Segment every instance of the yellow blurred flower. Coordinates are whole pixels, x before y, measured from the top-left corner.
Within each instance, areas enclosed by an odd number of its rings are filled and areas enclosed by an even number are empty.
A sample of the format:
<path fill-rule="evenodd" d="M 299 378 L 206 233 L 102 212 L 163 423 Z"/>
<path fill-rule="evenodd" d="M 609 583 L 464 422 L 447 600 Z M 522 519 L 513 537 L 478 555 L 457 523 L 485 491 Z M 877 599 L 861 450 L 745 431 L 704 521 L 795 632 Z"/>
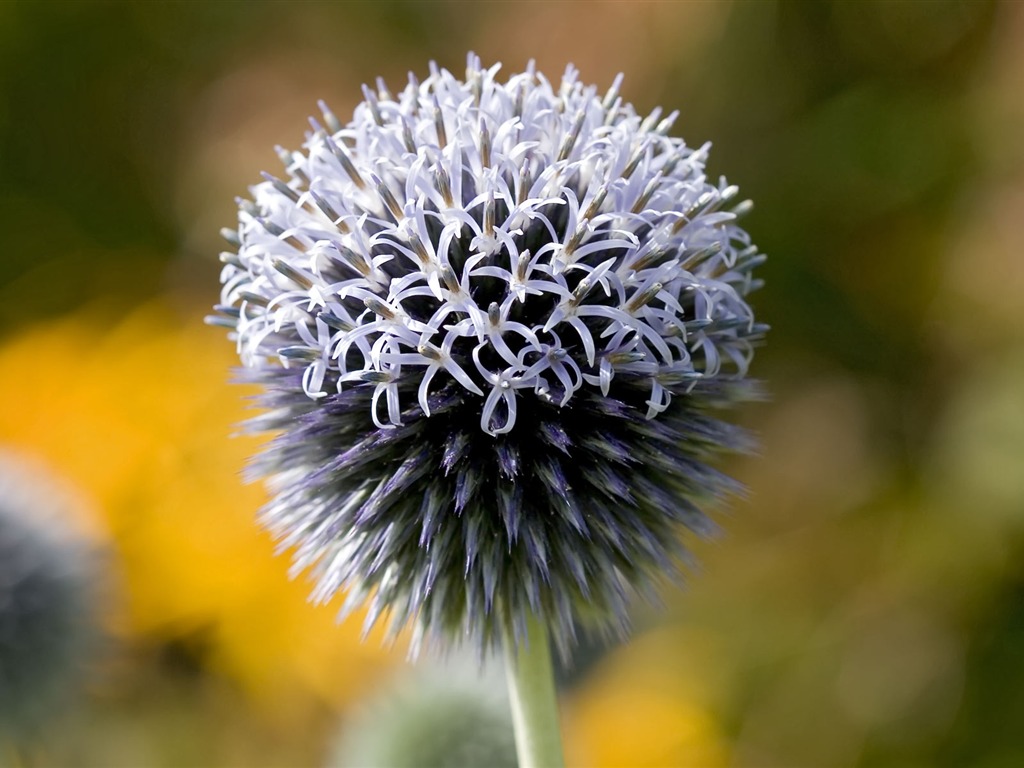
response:
<path fill-rule="evenodd" d="M 284 695 L 310 693 L 336 705 L 359 694 L 387 663 L 388 654 L 375 639 L 362 644 L 358 616 L 338 627 L 333 608 L 315 608 L 307 603 L 308 584 L 289 581 L 286 557 L 275 557 L 273 544 L 253 520 L 265 496 L 258 486 L 244 485 L 238 473 L 253 450 L 252 438 L 228 438 L 246 414 L 242 388 L 225 384 L 235 354 L 219 333 L 203 326 L 199 316 L 182 316 L 161 305 L 144 307 L 111 329 L 100 316 L 87 314 L 30 328 L 0 346 L 0 398 L 12 406 L 0 410 L 0 436 L 15 448 L 44 459 L 92 498 L 118 554 L 127 602 L 125 631 L 131 636 L 161 639 L 199 633 L 208 644 L 211 665 L 265 700 L 278 700 Z"/>
<path fill-rule="evenodd" d="M 701 681 L 692 678 L 682 665 L 680 656 L 688 643 L 679 631 L 662 630 L 637 637 L 604 659 L 565 708 L 563 717 L 568 764 L 601 768 L 714 768 L 729 764 L 729 754 L 717 723 L 707 707 Z"/>

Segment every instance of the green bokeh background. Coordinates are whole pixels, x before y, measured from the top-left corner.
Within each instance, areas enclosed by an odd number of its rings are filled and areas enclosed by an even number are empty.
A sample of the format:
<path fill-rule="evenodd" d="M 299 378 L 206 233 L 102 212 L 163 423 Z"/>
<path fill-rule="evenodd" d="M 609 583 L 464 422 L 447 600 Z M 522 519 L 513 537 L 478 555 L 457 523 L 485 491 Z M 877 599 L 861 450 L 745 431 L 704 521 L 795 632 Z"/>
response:
<path fill-rule="evenodd" d="M 131 3 L 127 2 L 0 2 L 0 345 L 11 343 L 37 324 L 87 311 L 115 320 L 158 298 L 192 319 L 217 300 L 219 228 L 234 221 L 234 198 L 265 169 L 277 171 L 273 143 L 298 148 L 318 97 L 345 116 L 357 102 L 360 84 L 382 75 L 394 89 L 431 60 L 460 73 L 468 49 L 514 72 L 532 58 L 553 78 L 571 61 L 600 88 L 625 71 L 624 95 L 644 113 L 658 105 L 682 110 L 674 131 L 694 146 L 712 140 L 711 174 L 724 174 L 757 204 L 745 224 L 770 259 L 754 307 L 773 329 L 753 371 L 766 381 L 772 400 L 746 410 L 741 418 L 761 435 L 761 456 L 731 465 L 752 491 L 725 516 L 726 538 L 697 548 L 701 566 L 686 592 L 669 595 L 666 613 L 637 612 L 640 627 L 698 632 L 711 643 L 716 685 L 703 704 L 719 725 L 729 764 L 741 766 L 1013 766 L 1024 764 L 1024 323 L 1024 7 L 1015 2 L 623 2 Z M 197 688 L 210 673 L 199 654 L 186 665 L 137 671 L 158 678 L 145 718 L 134 719 L 123 703 L 145 695 L 108 690 L 83 706 L 103 737 L 143 739 L 186 711 L 204 712 Z M 193 732 L 194 746 L 152 758 L 170 766 L 200 761 L 241 764 L 212 726 Z M 302 765 L 324 753 L 325 726 L 314 733 L 286 732 L 268 760 Z M 103 749 L 81 734 L 53 759 L 102 765 Z M 669 675 L 689 675 L 688 646 L 654 661 Z M 73 376 L 74 360 L 41 360 L 32 375 Z M 580 665 L 571 686 L 584 686 L 589 667 Z M 244 734 L 244 708 L 229 727 Z"/>

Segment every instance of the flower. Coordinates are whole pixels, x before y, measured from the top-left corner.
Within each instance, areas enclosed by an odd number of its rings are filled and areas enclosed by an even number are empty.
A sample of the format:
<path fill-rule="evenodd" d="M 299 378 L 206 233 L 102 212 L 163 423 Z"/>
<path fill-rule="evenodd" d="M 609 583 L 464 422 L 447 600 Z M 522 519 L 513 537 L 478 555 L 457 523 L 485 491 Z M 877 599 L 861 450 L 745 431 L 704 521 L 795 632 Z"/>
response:
<path fill-rule="evenodd" d="M 319 580 L 313 596 L 324 601 L 346 588 L 346 608 L 369 601 L 368 622 L 389 613 L 393 629 L 412 623 L 414 648 L 425 638 L 467 638 L 487 648 L 507 630 L 522 639 L 529 614 L 540 616 L 564 651 L 572 645 L 577 622 L 624 632 L 632 594 L 652 595 L 662 576 L 678 572 L 685 528 L 703 534 L 714 528 L 698 505 L 737 487 L 706 462 L 724 450 L 744 447 L 744 432 L 715 418 L 711 410 L 740 398 L 754 346 L 764 332 L 744 297 L 761 284 L 751 273 L 764 258 L 735 221 L 750 205 L 733 203 L 738 188 L 706 180 L 707 144 L 696 150 L 667 135 L 677 114 L 641 116 L 618 95 L 621 75 L 605 95 L 580 83 L 573 67 L 554 85 L 531 66 L 502 83 L 471 54 L 464 81 L 433 65 L 426 81 L 411 80 L 396 97 L 379 80 L 344 126 L 322 103 L 323 124 L 313 118 L 303 152 L 279 151 L 288 180 L 266 174 L 240 206 L 238 229 L 223 232 L 238 251 L 222 254 L 222 300 L 212 321 L 230 327 L 249 380 L 264 386 L 252 428 L 277 433 L 253 464 L 252 475 L 265 476 L 274 495 L 261 520 L 293 552 L 296 571 L 312 567 Z"/>
<path fill-rule="evenodd" d="M 91 652 L 95 651 L 99 640 L 96 587 L 99 580 L 99 564 L 87 543 L 68 531 L 68 511 L 75 501 L 48 475 L 10 451 L 0 451 L 0 742 L 27 743 L 66 700 L 79 681 Z"/>

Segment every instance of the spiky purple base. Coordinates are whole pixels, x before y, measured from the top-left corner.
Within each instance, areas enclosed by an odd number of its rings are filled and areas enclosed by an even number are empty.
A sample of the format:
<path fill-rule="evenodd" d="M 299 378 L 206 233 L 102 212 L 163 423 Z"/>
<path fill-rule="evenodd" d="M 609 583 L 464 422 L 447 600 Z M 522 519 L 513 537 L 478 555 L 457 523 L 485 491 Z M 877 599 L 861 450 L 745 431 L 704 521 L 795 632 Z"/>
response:
<path fill-rule="evenodd" d="M 294 551 L 297 569 L 315 564 L 318 599 L 327 600 L 340 588 L 350 588 L 348 607 L 370 602 L 369 623 L 389 612 L 395 629 L 413 623 L 415 638 L 467 638 L 485 648 L 499 643 L 504 623 L 521 636 L 528 613 L 541 615 L 563 651 L 573 645 L 577 624 L 624 632 L 629 599 L 637 590 L 652 598 L 659 578 L 674 578 L 685 553 L 681 531 L 709 534 L 715 527 L 697 503 L 739 489 L 736 483 L 704 463 L 714 455 L 747 446 L 746 433 L 709 415 L 721 395 L 721 382 L 673 398 L 670 408 L 653 421 L 644 418 L 645 381 L 618 380 L 609 397 L 587 391 L 565 408 L 531 399 L 513 433 L 495 438 L 478 429 L 481 402 L 453 382 L 431 396 L 429 419 L 413 404 L 402 414 L 403 426 L 381 430 L 370 420 L 370 388 L 351 388 L 314 402 L 303 394 L 300 372 L 265 369 L 246 373 L 267 388 L 258 401 L 270 411 L 253 422 L 255 429 L 282 430 L 253 465 L 254 474 L 269 477 L 277 495 L 263 511 L 264 522 Z"/>

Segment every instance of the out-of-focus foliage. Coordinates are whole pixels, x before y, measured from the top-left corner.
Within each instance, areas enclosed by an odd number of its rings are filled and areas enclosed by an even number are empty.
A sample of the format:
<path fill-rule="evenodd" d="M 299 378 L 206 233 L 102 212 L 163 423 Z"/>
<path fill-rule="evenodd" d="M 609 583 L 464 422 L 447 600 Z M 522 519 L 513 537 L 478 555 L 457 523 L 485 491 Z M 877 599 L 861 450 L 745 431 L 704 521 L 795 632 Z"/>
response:
<path fill-rule="evenodd" d="M 217 293 L 217 230 L 234 219 L 233 196 L 278 164 L 273 144 L 296 147 L 319 97 L 344 116 L 378 74 L 396 86 L 432 58 L 457 71 L 469 49 L 514 71 L 532 57 L 550 74 L 572 61 L 599 87 L 625 71 L 624 95 L 641 108 L 681 108 L 676 130 L 692 144 L 714 140 L 712 173 L 727 173 L 757 205 L 745 223 L 770 258 L 756 308 L 774 328 L 753 372 L 768 381 L 772 402 L 750 409 L 748 423 L 762 435 L 762 455 L 735 468 L 752 490 L 724 519 L 727 537 L 701 548 L 688 592 L 668 595 L 668 613 L 639 613 L 636 641 L 578 666 L 564 695 L 567 743 L 573 763 L 595 765 L 1006 766 L 1024 763 L 1024 748 L 1012 714 L 1024 706 L 1024 471 L 1024 7 L 1015 2 L 931 2 L 587 3 L 362 3 L 0 3 L 0 441 L 47 461 L 90 498 L 113 550 L 125 600 L 109 619 L 122 641 L 106 681 L 48 748 L 85 764 L 314 764 L 325 756 L 332 724 L 385 675 L 392 659 L 374 641 L 360 645 L 358 621 L 334 627 L 332 609 L 305 605 L 306 584 L 286 581 L 286 562 L 251 522 L 263 494 L 237 477 L 252 441 L 226 437 L 243 414 L 243 388 L 225 385 L 233 351 L 220 333 L 199 323 Z"/>

